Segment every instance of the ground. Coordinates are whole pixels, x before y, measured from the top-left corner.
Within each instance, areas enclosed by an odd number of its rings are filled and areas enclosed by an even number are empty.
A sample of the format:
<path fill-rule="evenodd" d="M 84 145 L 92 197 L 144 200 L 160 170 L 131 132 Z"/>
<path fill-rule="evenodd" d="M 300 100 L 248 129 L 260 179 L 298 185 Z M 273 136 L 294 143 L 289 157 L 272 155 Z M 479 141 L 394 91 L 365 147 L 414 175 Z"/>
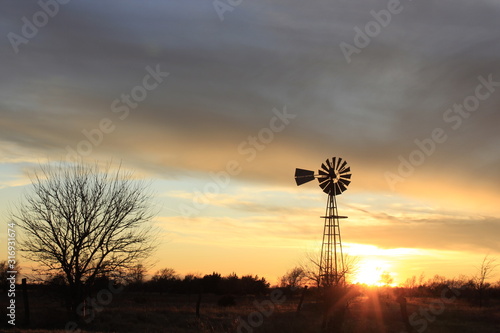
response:
<path fill-rule="evenodd" d="M 216 295 L 203 295 L 200 310 L 200 318 L 195 315 L 197 295 L 171 295 L 155 293 L 128 292 L 124 291 L 107 300 L 102 304 L 96 303 L 94 310 L 87 313 L 89 323 L 78 327 L 83 332 L 167 332 L 171 333 L 206 332 L 222 333 L 229 332 L 299 333 L 320 332 L 322 313 L 320 305 L 311 294 L 306 296 L 302 309 L 297 313 L 299 295 L 274 297 L 270 295 L 260 297 L 248 296 L 235 296 L 236 305 L 225 307 L 217 306 L 217 301 L 221 297 Z M 491 302 L 487 307 L 472 306 L 465 300 L 448 300 L 426 297 L 407 297 L 407 310 L 415 332 L 438 333 L 496 333 L 500 332 L 500 303 Z M 401 309 L 396 297 L 386 291 L 367 291 L 350 299 L 342 332 L 357 333 L 402 333 L 407 331 L 401 315 Z M 21 296 L 17 301 L 16 328 L 5 330 L 9 332 L 54 333 L 64 332 L 67 315 L 63 302 L 58 297 L 48 297 L 39 291 L 30 292 L 31 321 L 29 326 L 23 326 L 24 314 Z M 5 319 L 5 310 L 1 311 Z"/>

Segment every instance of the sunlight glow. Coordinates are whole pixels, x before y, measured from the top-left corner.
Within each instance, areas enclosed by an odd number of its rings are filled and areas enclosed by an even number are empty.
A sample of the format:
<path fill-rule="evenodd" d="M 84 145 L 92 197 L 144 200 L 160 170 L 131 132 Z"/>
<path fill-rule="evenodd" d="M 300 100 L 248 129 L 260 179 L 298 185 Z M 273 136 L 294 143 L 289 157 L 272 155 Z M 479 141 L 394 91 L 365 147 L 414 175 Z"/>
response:
<path fill-rule="evenodd" d="M 381 286 L 385 284 L 382 280 L 382 276 L 384 273 L 388 273 L 391 266 L 386 260 L 368 258 L 361 261 L 355 275 L 353 279 L 353 283 L 357 283 L 364 284 L 371 286 Z"/>
<path fill-rule="evenodd" d="M 346 243 L 345 242 L 344 247 L 349 255 L 354 256 L 391 256 L 389 257 L 407 256 L 412 255 L 410 256 L 424 255 L 428 253 L 428 252 L 422 249 L 406 248 L 392 248 L 384 249 L 379 247 L 375 245 L 368 244 Z"/>

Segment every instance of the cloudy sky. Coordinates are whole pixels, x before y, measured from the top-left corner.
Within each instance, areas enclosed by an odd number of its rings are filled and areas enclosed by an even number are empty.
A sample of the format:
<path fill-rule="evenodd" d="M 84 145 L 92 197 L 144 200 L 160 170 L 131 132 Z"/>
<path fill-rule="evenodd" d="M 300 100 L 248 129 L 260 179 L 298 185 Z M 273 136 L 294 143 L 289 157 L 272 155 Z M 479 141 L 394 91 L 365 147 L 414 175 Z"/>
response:
<path fill-rule="evenodd" d="M 62 1 L 42 7 L 36 1 L 6 2 L 1 4 L 0 123 L 0 219 L 5 225 L 10 209 L 21 203 L 21 195 L 29 189 L 27 174 L 40 164 L 81 157 L 88 161 L 116 161 L 151 181 L 159 214 L 154 222 L 163 230 L 155 268 L 172 267 L 179 272 L 258 274 L 272 281 L 320 247 L 326 196 L 314 182 L 297 188 L 293 176 L 296 167 L 315 170 L 328 158 L 340 156 L 347 160 L 354 174 L 348 190 L 338 198 L 340 212 L 350 218 L 341 222 L 345 251 L 382 270 L 390 271 L 398 282 L 419 273 L 447 275 L 473 274 L 484 255 L 500 256 L 498 191 L 500 184 L 500 33 L 500 5 L 495 1 L 362 1 L 233 1 L 231 6 L 227 1 Z M 5 242 L 5 226 L 0 239 Z"/>

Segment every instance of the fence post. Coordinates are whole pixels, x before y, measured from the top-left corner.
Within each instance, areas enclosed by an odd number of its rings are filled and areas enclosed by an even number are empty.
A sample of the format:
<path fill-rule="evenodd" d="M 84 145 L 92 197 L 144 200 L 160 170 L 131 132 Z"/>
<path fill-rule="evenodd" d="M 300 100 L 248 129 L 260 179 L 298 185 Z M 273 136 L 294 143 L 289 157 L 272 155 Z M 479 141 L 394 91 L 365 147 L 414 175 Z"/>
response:
<path fill-rule="evenodd" d="M 196 306 L 196 317 L 200 317 L 200 306 L 201 302 L 202 294 L 203 293 L 199 292 L 197 301 Z"/>
<path fill-rule="evenodd" d="M 412 332 L 413 330 L 412 326 L 410 325 L 409 320 L 407 309 L 407 301 L 405 297 L 401 294 L 397 299 L 397 301 L 400 305 L 401 316 L 406 328 L 409 332 Z"/>

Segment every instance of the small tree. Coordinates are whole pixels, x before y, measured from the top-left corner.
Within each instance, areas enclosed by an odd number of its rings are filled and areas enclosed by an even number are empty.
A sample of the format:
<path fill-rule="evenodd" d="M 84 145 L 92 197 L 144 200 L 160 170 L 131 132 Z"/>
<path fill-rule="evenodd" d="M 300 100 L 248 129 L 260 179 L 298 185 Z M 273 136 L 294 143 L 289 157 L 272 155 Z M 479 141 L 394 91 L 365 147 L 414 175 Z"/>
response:
<path fill-rule="evenodd" d="M 141 263 L 134 266 L 133 266 L 127 271 L 126 275 L 126 280 L 129 284 L 134 285 L 139 285 L 143 283 L 145 278 L 146 273 L 147 271 L 145 266 Z"/>
<path fill-rule="evenodd" d="M 478 271 L 471 281 L 477 293 L 479 302 L 479 306 L 482 307 L 487 289 L 491 286 L 490 283 L 486 282 L 486 281 L 494 276 L 493 272 L 498 265 L 495 258 L 491 258 L 487 254 L 483 259 L 481 265 L 478 269 Z"/>
<path fill-rule="evenodd" d="M 300 287 L 304 284 L 306 277 L 306 273 L 302 267 L 294 267 L 294 268 L 290 270 L 284 275 L 280 278 L 280 287 L 289 287 L 293 289 Z"/>
<path fill-rule="evenodd" d="M 319 298 L 323 304 L 322 332 L 340 332 L 345 319 L 345 314 L 352 299 L 353 295 L 350 291 L 347 282 L 350 276 L 355 274 L 359 265 L 359 257 L 344 255 L 343 269 L 337 272 L 338 276 L 330 276 L 327 280 L 334 281 L 336 280 L 340 283 L 331 285 L 325 285 L 324 278 L 319 275 L 320 261 L 321 253 L 315 254 L 306 254 L 306 262 L 301 266 L 308 280 L 314 283 L 321 291 Z"/>
<path fill-rule="evenodd" d="M 179 277 L 176 272 L 175 269 L 171 268 L 163 268 L 155 273 L 155 274 L 152 278 L 153 283 L 154 282 L 159 282 L 172 280 L 179 279 Z"/>
<path fill-rule="evenodd" d="M 422 271 L 418 279 L 418 287 L 424 287 L 425 285 L 425 273 L 423 272 Z"/>
<path fill-rule="evenodd" d="M 203 292 L 214 293 L 220 293 L 220 286 L 222 279 L 221 274 L 219 273 L 213 272 L 212 274 L 208 275 L 204 275 L 202 279 L 201 280 L 201 285 Z"/>
<path fill-rule="evenodd" d="M 410 290 L 416 289 L 415 288 L 417 283 L 416 280 L 416 276 L 414 275 L 411 277 L 406 279 L 404 283 L 401 284 L 401 286 Z"/>
<path fill-rule="evenodd" d="M 300 267 L 304 273 L 307 280 L 315 285 L 315 286 L 320 287 L 320 278 L 319 273 L 320 261 L 319 254 L 305 253 L 305 259 L 300 265 Z"/>
<path fill-rule="evenodd" d="M 320 284 L 324 279 L 319 277 L 320 257 L 320 253 L 313 254 L 309 253 L 306 253 L 306 257 L 304 262 L 300 266 L 304 273 L 307 280 L 314 283 L 317 287 L 321 287 Z M 340 280 L 347 281 L 351 276 L 355 275 L 359 267 L 359 257 L 354 256 L 350 256 L 346 253 L 344 256 L 344 268 L 338 272 Z M 329 277 L 333 281 L 335 277 Z"/>
<path fill-rule="evenodd" d="M 27 194 L 22 205 L 12 217 L 24 232 L 21 248 L 25 257 L 40 264 L 46 271 L 54 273 L 63 273 L 68 283 L 71 308 L 74 312 L 83 299 L 85 291 L 93 285 L 97 277 L 101 275 L 118 274 L 149 257 L 154 249 L 154 236 L 149 222 L 153 215 L 149 210 L 151 195 L 147 193 L 144 183 L 133 179 L 119 169 L 115 172 L 111 172 L 109 167 L 102 172 L 97 165 L 89 166 L 82 163 L 69 166 L 62 164 L 56 166 L 50 165 L 41 167 L 33 176 L 31 193 Z"/>
<path fill-rule="evenodd" d="M 379 282 L 385 286 L 386 287 L 390 286 L 393 282 L 394 280 L 390 273 L 386 271 L 385 271 L 381 274 Z"/>
<path fill-rule="evenodd" d="M 179 276 L 173 268 L 163 268 L 156 272 L 153 276 L 151 280 L 151 284 L 158 292 L 162 293 L 166 291 L 170 292 L 178 288 L 178 283 L 181 281 Z"/>

